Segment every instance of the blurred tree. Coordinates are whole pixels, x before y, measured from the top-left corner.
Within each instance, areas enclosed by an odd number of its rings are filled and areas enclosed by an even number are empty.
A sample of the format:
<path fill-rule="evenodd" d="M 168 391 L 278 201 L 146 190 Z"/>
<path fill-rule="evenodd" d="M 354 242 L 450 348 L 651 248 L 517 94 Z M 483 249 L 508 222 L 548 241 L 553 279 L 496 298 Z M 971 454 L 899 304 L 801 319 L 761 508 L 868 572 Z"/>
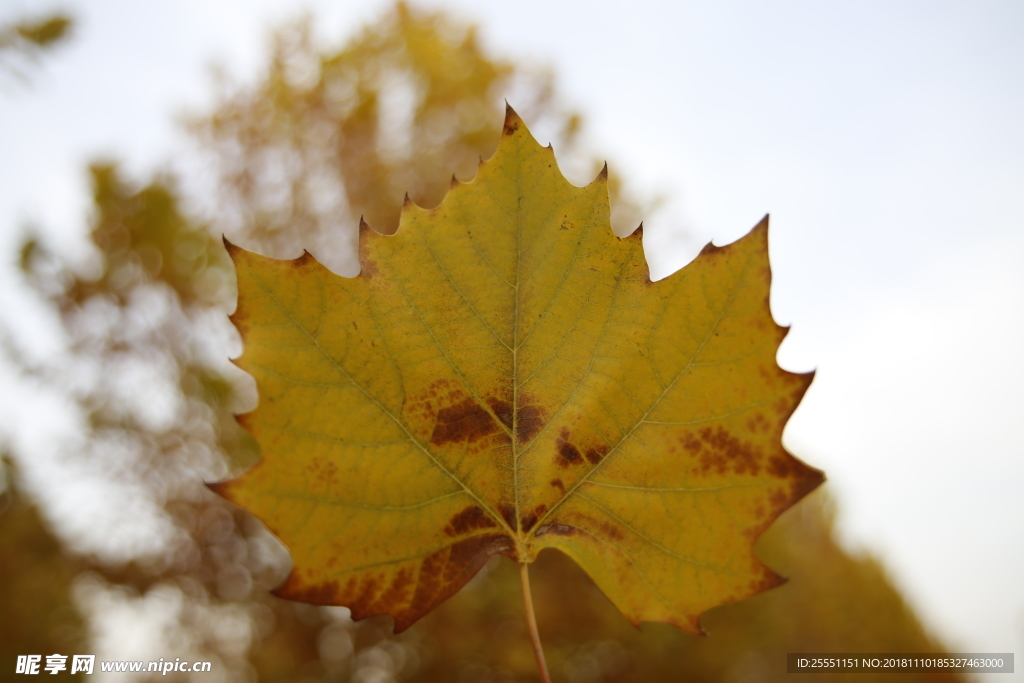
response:
<path fill-rule="evenodd" d="M 37 508 L 21 490 L 12 464 L 4 454 L 0 454 L 0 605 L 3 611 L 0 622 L 0 682 L 20 678 L 14 671 L 18 655 L 72 654 L 86 652 L 85 620 L 69 598 L 73 579 L 86 564 L 68 555 Z M 66 40 L 74 23 L 67 14 L 55 13 L 40 19 L 26 19 L 0 25 L 0 70 L 27 83 L 29 66 L 34 66 L 41 54 Z M 0 336 L 3 351 L 11 353 L 9 334 Z"/>
<path fill-rule="evenodd" d="M 251 639 L 247 634 L 258 615 L 279 606 L 285 621 L 295 610 L 266 595 L 287 560 L 254 521 L 222 503 L 203 486 L 201 481 L 225 476 L 231 463 L 250 464 L 256 456 L 255 445 L 231 418 L 230 405 L 235 390 L 222 358 L 226 336 L 222 325 L 219 344 L 208 340 L 223 312 L 217 306 L 230 296 L 230 272 L 224 248 L 204 227 L 189 220 L 180 212 L 176 189 L 162 177 L 139 189 L 129 186 L 111 163 L 91 166 L 94 212 L 91 242 L 98 251 L 77 270 L 61 262 L 36 241 L 25 242 L 20 262 L 32 285 L 53 304 L 67 333 L 68 355 L 44 367 L 26 368 L 55 388 L 75 398 L 89 425 L 79 451 L 97 476 L 119 482 L 124 495 L 137 495 L 160 512 L 157 528 L 141 528 L 161 541 L 156 547 L 107 546 L 89 559 L 92 572 L 81 580 L 86 607 L 116 603 L 118 597 L 156 597 L 176 604 L 178 640 L 188 644 L 178 656 L 215 661 L 218 668 L 236 671 L 244 667 Z M 246 627 L 232 639 L 221 632 L 240 620 Z M 284 634 L 291 639 L 303 631 L 294 627 Z M 133 520 L 122 520 L 118 526 L 129 527 Z M 315 643 L 315 630 L 305 639 Z"/>
<path fill-rule="evenodd" d="M 83 564 L 68 556 L 42 519 L 38 511 L 18 490 L 8 462 L 0 456 L 0 603 L 3 607 L 3 617 L 0 621 L 0 682 L 22 678 L 15 674 L 15 663 L 18 655 L 74 654 L 87 652 L 82 617 L 68 599 L 72 581 Z"/>
<path fill-rule="evenodd" d="M 394 229 L 404 191 L 424 206 L 442 200 L 453 172 L 465 180 L 496 146 L 506 96 L 536 130 L 549 130 L 561 164 L 580 177 L 598 172 L 599 162 L 579 148 L 580 117 L 558 102 L 551 73 L 491 58 L 478 44 L 474 31 L 443 14 L 424 12 L 399 4 L 339 50 L 317 47 L 308 20 L 284 28 L 275 38 L 267 71 L 255 86 L 224 87 L 212 112 L 188 121 L 206 161 L 199 174 L 214 191 L 198 197 L 208 216 L 204 224 L 185 215 L 176 182 L 160 176 L 141 188 L 125 180 L 113 163 L 93 165 L 92 255 L 75 264 L 64 261 L 35 239 L 26 241 L 19 260 L 27 278 L 58 315 L 67 338 L 68 353 L 42 366 L 24 361 L 26 371 L 76 402 L 88 426 L 77 453 L 102 479 L 117 482 L 124 496 L 152 506 L 152 521 L 140 524 L 154 543 L 115 543 L 75 561 L 89 570 L 78 579 L 78 600 L 94 608 L 131 601 L 153 611 L 162 604 L 172 616 L 156 656 L 211 660 L 227 678 L 249 680 L 533 680 L 536 674 L 522 624 L 518 581 L 511 563 L 494 565 L 442 608 L 400 637 L 390 636 L 386 617 L 352 624 L 344 609 L 323 609 L 277 600 L 265 592 L 287 574 L 287 554 L 256 522 L 206 490 L 201 481 L 225 478 L 256 461 L 258 448 L 230 417 L 254 402 L 252 384 L 222 360 L 237 343 L 224 317 L 234 297 L 230 265 L 214 233 L 227 233 L 240 244 L 279 256 L 294 256 L 304 246 L 338 272 L 353 274 L 356 227 L 360 214 L 381 231 Z M 709 639 L 697 639 L 661 626 L 632 630 L 571 562 L 546 554 L 534 572 L 539 615 L 556 677 L 572 681 L 678 680 L 756 680 L 782 677 L 786 650 L 935 649 L 875 563 L 846 555 L 832 540 L 828 518 L 817 505 L 803 505 L 770 531 L 761 544 L 765 559 L 795 580 L 781 590 L 708 614 Z M 612 183 L 614 220 L 619 229 L 630 230 L 651 207 Z M 53 552 L 48 562 L 68 562 Z"/>
<path fill-rule="evenodd" d="M 534 130 L 549 132 L 563 169 L 590 181 L 604 162 L 580 149 L 581 116 L 559 102 L 549 70 L 523 67 L 485 55 L 473 30 L 440 13 L 417 12 L 400 2 L 375 25 L 368 26 L 338 52 L 318 49 L 308 19 L 283 29 L 274 39 L 269 69 L 256 87 L 231 88 L 223 84 L 220 99 L 211 115 L 192 118 L 189 124 L 211 166 L 218 192 L 210 198 L 219 229 L 253 247 L 278 256 L 295 256 L 305 247 L 336 272 L 352 275 L 358 272 L 354 249 L 359 216 L 380 232 L 391 233 L 396 227 L 404 194 L 423 206 L 434 206 L 444 198 L 451 178 L 472 179 L 480 158 L 488 158 L 496 148 L 504 113 L 502 97 L 512 102 Z M 623 232 L 632 231 L 649 205 L 624 193 L 612 167 L 613 223 Z"/>

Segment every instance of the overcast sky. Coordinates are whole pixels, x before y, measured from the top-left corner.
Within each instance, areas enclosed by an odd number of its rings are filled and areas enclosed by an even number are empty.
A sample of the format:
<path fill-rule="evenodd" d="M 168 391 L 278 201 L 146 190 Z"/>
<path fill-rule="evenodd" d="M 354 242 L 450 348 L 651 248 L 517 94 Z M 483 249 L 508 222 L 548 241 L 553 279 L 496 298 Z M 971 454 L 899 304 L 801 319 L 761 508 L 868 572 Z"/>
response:
<path fill-rule="evenodd" d="M 773 315 L 793 329 L 778 358 L 790 370 L 818 369 L 818 376 L 785 434 L 790 451 L 828 472 L 845 543 L 875 550 L 920 614 L 953 650 L 1024 652 L 1024 353 L 1024 2 L 867 1 L 852 3 L 793 1 L 618 2 L 490 2 L 451 0 L 441 4 L 480 24 L 485 43 L 500 54 L 553 65 L 566 100 L 587 111 L 589 141 L 639 188 L 667 192 L 670 205 L 644 227 L 657 277 L 688 262 L 704 242 L 728 243 L 772 213 Z M 176 157 L 181 147 L 174 114 L 203 106 L 212 91 L 207 67 L 216 60 L 244 80 L 257 72 L 271 26 L 296 15 L 295 4 L 263 0 L 186 0 L 138 3 L 127 0 L 64 1 L 79 20 L 75 39 L 39 67 L 30 86 L 0 79 L 0 249 L 9 254 L 23 223 L 37 222 L 69 246 L 83 239 L 88 199 L 84 163 L 99 155 L 116 156 L 141 175 Z M 384 1 L 333 2 L 308 2 L 323 37 L 337 42 L 386 8 Z M 0 274 L 0 309 L 5 320 L 38 326 L 6 267 Z M 54 8 L 50 2 L 5 0 L 0 20 Z M 5 396 L 0 406 L 27 426 L 34 424 L 28 403 Z"/>

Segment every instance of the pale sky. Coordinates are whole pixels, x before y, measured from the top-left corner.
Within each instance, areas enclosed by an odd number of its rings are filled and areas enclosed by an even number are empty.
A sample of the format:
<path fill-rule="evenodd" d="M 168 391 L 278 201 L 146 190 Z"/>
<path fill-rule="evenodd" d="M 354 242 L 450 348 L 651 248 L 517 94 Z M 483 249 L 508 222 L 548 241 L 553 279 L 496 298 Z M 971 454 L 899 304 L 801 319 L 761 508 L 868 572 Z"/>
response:
<path fill-rule="evenodd" d="M 451 0 L 430 6 L 452 8 L 480 24 L 483 41 L 501 54 L 553 65 L 566 100 L 585 109 L 589 142 L 637 186 L 669 194 L 669 208 L 645 225 L 645 240 L 661 277 L 688 261 L 704 242 L 728 243 L 748 231 L 765 212 L 772 215 L 773 314 L 780 323 L 794 326 L 778 357 L 788 370 L 819 369 L 815 381 L 785 435 L 790 451 L 828 473 L 844 542 L 876 552 L 927 624 L 955 651 L 1024 651 L 1024 354 L 1024 39 L 1024 4 L 1017 2 L 866 1 L 840 4 L 800 0 L 613 3 L 522 0 L 516 3 Z M 296 5 L 268 0 L 184 0 L 140 3 L 123 0 L 64 1 L 80 22 L 75 40 L 44 62 L 30 86 L 0 80 L 0 249 L 9 254 L 22 223 L 36 221 L 70 249 L 83 238 L 88 200 L 84 163 L 98 155 L 116 156 L 141 175 L 177 157 L 183 143 L 173 117 L 187 107 L 202 108 L 212 90 L 207 66 L 217 60 L 244 80 L 257 71 L 270 28 L 297 13 Z M 379 14 L 387 2 L 307 2 L 322 36 L 336 42 Z M 0 315 L 45 333 L 6 267 L 0 274 Z M 32 404 L 5 394 L 0 405 L 21 427 L 19 440 L 37 442 Z M 55 7 L 47 1 L 6 0 L 0 20 Z"/>

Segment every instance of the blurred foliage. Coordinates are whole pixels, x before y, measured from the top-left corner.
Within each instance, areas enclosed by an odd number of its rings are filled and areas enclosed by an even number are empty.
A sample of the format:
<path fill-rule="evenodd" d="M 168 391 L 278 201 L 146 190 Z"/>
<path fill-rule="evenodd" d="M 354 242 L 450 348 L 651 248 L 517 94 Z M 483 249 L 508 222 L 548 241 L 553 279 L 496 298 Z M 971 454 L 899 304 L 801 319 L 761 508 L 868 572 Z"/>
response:
<path fill-rule="evenodd" d="M 28 67 L 34 63 L 44 51 L 48 51 L 67 40 L 71 35 L 75 23 L 71 17 L 62 13 L 55 13 L 36 19 L 25 19 L 11 23 L 0 24 L 0 69 L 25 80 Z"/>
<path fill-rule="evenodd" d="M 11 27 L 11 31 L 19 38 L 29 44 L 38 47 L 48 47 L 66 38 L 72 25 L 70 17 L 58 14 L 33 22 L 22 22 Z"/>
<path fill-rule="evenodd" d="M 293 256 L 304 246 L 339 272 L 354 272 L 353 246 L 360 214 L 378 229 L 394 228 L 404 191 L 424 206 L 441 201 L 453 172 L 466 181 L 496 145 L 506 96 L 535 130 L 552 130 L 560 165 L 594 174 L 601 164 L 579 148 L 580 116 L 558 102 L 551 73 L 492 58 L 482 50 L 473 30 L 443 14 L 423 12 L 399 4 L 340 49 L 318 48 L 307 20 L 277 33 L 266 73 L 254 86 L 223 87 L 214 111 L 189 121 L 204 156 L 212 193 L 196 200 L 208 207 L 206 223 L 193 220 L 182 207 L 183 190 L 167 175 L 140 186 L 126 180 L 112 162 L 92 165 L 91 256 L 71 262 L 37 239 L 26 240 L 18 259 L 26 278 L 58 317 L 66 338 L 66 352 L 44 365 L 22 359 L 24 371 L 77 404 L 87 427 L 73 457 L 118 486 L 122 496 L 155 509 L 154 545 L 122 545 L 69 558 L 30 507 L 8 492 L 0 519 L 0 582 L 5 674 L 14 667 L 7 653 L 97 652 L 101 638 L 76 651 L 85 636 L 75 605 L 89 613 L 94 635 L 111 605 L 165 606 L 171 620 L 156 655 L 211 660 L 227 680 L 490 681 L 535 680 L 514 565 L 491 565 L 461 593 L 400 637 L 391 636 L 386 617 L 352 623 L 343 608 L 318 608 L 275 599 L 266 592 L 288 574 L 287 554 L 256 521 L 209 492 L 201 483 L 235 474 L 258 458 L 258 448 L 230 417 L 253 404 L 252 386 L 223 360 L 235 341 L 224 315 L 233 304 L 233 274 L 216 234 L 225 232 L 241 244 L 280 256 Z M 767 564 L 793 578 L 789 585 L 751 600 L 707 614 L 708 638 L 694 638 L 666 627 L 631 628 L 572 563 L 546 552 L 532 570 L 540 626 L 555 677 L 564 681 L 767 680 L 784 677 L 785 651 L 939 650 L 929 639 L 874 561 L 850 556 L 834 543 L 830 519 L 818 500 L 791 510 L 760 542 Z M 616 226 L 631 229 L 651 207 L 612 183 Z M 61 33 L 39 29 L 40 41 Z"/>
<path fill-rule="evenodd" d="M 72 582 L 83 566 L 82 562 L 69 556 L 52 534 L 35 507 L 19 492 L 7 462 L 0 457 L 0 524 L 0 602 L 3 612 L 0 627 L 0 681 L 20 679 L 14 672 L 16 656 L 26 654 L 85 653 L 87 648 L 83 618 L 68 599 Z"/>
<path fill-rule="evenodd" d="M 293 256 L 305 247 L 337 273 L 356 274 L 354 249 L 359 216 L 379 232 L 391 233 L 396 227 L 404 195 L 423 206 L 435 206 L 445 197 L 451 178 L 472 179 L 479 159 L 490 157 L 497 145 L 504 113 L 502 98 L 507 98 L 533 129 L 549 131 L 561 165 L 591 180 L 604 162 L 580 150 L 581 116 L 557 101 L 552 73 L 545 69 L 525 67 L 484 55 L 475 31 L 440 13 L 418 12 L 399 2 L 381 21 L 367 27 L 339 51 L 318 49 L 309 19 L 287 27 L 275 36 L 268 70 L 256 87 L 231 87 L 222 83 L 220 99 L 212 115 L 192 118 L 188 124 L 211 163 L 218 191 L 214 198 L 220 228 L 247 245 L 278 257 Z M 647 206 L 623 192 L 613 165 L 610 179 L 614 224 L 626 233 L 635 228 Z"/>
<path fill-rule="evenodd" d="M 226 256 L 219 241 L 214 239 L 204 226 L 194 224 L 184 217 L 179 209 L 176 189 L 165 182 L 157 181 L 135 192 L 124 184 L 114 165 L 97 163 L 90 168 L 94 192 L 93 201 L 97 216 L 90 238 L 103 255 L 103 269 L 99 277 L 90 281 L 76 281 L 67 296 L 78 303 L 92 296 L 110 293 L 122 304 L 140 287 L 150 282 L 162 282 L 172 289 L 183 306 L 222 301 L 226 293 L 223 287 L 230 278 Z"/>

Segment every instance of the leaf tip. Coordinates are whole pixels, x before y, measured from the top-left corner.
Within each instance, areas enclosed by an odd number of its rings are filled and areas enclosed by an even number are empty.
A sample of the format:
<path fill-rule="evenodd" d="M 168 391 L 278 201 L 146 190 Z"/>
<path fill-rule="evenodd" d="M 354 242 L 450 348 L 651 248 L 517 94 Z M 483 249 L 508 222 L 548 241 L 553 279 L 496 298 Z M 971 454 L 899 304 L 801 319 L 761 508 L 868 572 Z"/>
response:
<path fill-rule="evenodd" d="M 624 237 L 619 238 L 620 241 L 625 241 L 634 240 L 639 243 L 641 250 L 643 250 L 643 222 L 641 221 L 637 228 Z M 642 269 L 644 274 L 643 281 L 648 287 L 654 283 L 651 277 L 649 264 L 645 256 L 642 259 Z"/>
<path fill-rule="evenodd" d="M 765 592 L 782 586 L 789 582 L 789 578 L 781 575 L 762 563 L 761 565 L 763 572 L 761 576 L 750 583 L 747 594 L 728 602 L 734 602 L 740 599 L 745 599 L 759 595 Z"/>
<path fill-rule="evenodd" d="M 723 249 L 723 247 L 719 247 L 714 245 L 712 241 L 708 241 L 698 254 L 701 256 L 713 254 Z"/>
<path fill-rule="evenodd" d="M 608 177 L 608 165 L 606 160 L 601 170 L 597 176 L 595 180 L 598 181 L 607 181 Z"/>
<path fill-rule="evenodd" d="M 307 250 L 303 248 L 303 253 L 298 257 L 288 262 L 295 268 L 305 266 L 316 262 L 315 257 Z"/>
<path fill-rule="evenodd" d="M 222 241 L 230 259 L 233 263 L 237 263 L 238 259 L 246 253 L 244 249 L 233 243 L 222 233 Z"/>
<path fill-rule="evenodd" d="M 503 135 L 510 136 L 517 132 L 523 124 L 522 120 L 506 100 L 506 109 L 503 127 Z"/>
<path fill-rule="evenodd" d="M 749 234 L 753 235 L 757 234 L 759 238 L 766 240 L 769 229 L 770 215 L 766 213 L 762 218 L 751 230 Z"/>
<path fill-rule="evenodd" d="M 453 189 L 459 186 L 461 183 L 457 178 L 455 174 L 453 172 L 450 183 L 450 188 Z"/>
<path fill-rule="evenodd" d="M 233 417 L 237 424 L 248 432 L 252 433 L 250 418 L 251 413 L 246 413 L 242 414 L 233 414 Z"/>
<path fill-rule="evenodd" d="M 745 244 L 749 246 L 761 243 L 763 248 L 767 248 L 767 240 L 769 225 L 769 214 L 765 214 L 763 218 L 752 228 L 746 234 L 734 241 L 721 247 L 714 244 L 710 240 L 701 250 L 699 255 L 708 255 L 732 249 L 741 244 Z"/>
<path fill-rule="evenodd" d="M 791 494 L 794 499 L 793 503 L 794 505 L 826 482 L 827 478 L 824 471 L 811 466 L 793 457 L 802 465 L 803 469 L 801 474 L 792 485 Z"/>
<path fill-rule="evenodd" d="M 226 481 L 214 482 L 204 482 L 205 486 L 211 491 L 226 500 L 231 501 L 231 485 L 234 480 L 224 480 Z"/>

